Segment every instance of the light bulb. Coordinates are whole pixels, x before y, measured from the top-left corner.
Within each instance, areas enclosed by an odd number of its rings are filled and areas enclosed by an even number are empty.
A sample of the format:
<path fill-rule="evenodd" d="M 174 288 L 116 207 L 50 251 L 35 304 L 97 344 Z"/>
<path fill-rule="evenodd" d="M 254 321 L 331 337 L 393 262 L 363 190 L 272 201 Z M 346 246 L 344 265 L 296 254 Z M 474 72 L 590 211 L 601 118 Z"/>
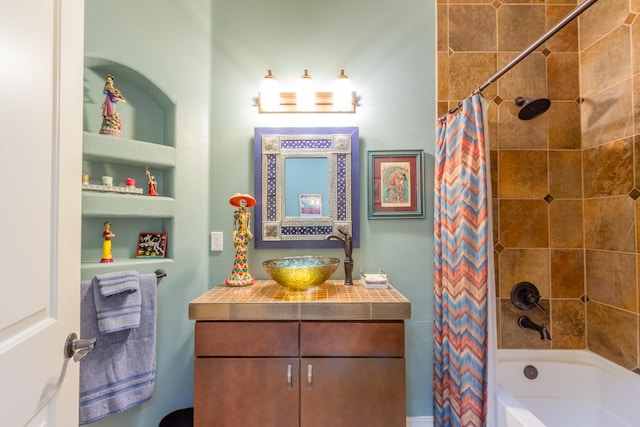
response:
<path fill-rule="evenodd" d="M 312 79 L 311 75 L 308 74 L 308 70 L 304 70 L 304 74 L 300 78 L 298 83 L 298 87 L 296 95 L 296 100 L 299 111 L 310 111 L 314 109 L 315 105 L 315 94 L 314 83 Z"/>
<path fill-rule="evenodd" d="M 340 75 L 336 79 L 334 83 L 333 98 L 333 104 L 334 110 L 339 111 L 349 111 L 352 107 L 352 93 L 351 82 L 349 78 L 344 73 L 342 69 Z"/>
<path fill-rule="evenodd" d="M 276 111 L 279 107 L 280 103 L 279 84 L 276 78 L 272 75 L 272 71 L 268 69 L 268 74 L 264 78 L 261 83 L 260 94 L 260 108 L 264 111 Z"/>

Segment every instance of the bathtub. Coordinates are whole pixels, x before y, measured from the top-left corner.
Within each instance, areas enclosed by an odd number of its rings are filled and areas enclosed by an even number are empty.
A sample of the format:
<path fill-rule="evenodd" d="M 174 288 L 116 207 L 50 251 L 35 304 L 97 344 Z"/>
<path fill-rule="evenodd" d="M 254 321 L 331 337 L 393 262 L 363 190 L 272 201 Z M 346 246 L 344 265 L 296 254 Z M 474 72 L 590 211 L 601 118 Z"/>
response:
<path fill-rule="evenodd" d="M 591 352 L 583 350 L 498 350 L 497 363 L 498 427 L 640 427 L 640 376 L 613 363 Z M 529 379 L 525 374 L 525 368 L 527 374 L 534 379 Z"/>

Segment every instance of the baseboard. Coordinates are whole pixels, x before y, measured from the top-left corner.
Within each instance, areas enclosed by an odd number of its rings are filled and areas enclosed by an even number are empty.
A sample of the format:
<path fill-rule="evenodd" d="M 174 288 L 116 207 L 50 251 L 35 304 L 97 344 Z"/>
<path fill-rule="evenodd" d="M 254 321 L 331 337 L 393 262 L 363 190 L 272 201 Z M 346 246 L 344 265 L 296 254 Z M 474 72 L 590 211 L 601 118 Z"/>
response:
<path fill-rule="evenodd" d="M 407 417 L 407 427 L 433 427 L 433 417 L 429 416 L 424 416 L 420 417 Z"/>

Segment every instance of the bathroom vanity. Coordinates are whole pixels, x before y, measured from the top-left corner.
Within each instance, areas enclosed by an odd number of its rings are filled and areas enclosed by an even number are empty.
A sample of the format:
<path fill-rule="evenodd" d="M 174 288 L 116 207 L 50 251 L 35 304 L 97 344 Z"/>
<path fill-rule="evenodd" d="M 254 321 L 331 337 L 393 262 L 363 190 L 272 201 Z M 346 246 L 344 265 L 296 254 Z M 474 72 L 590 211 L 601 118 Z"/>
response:
<path fill-rule="evenodd" d="M 341 426 L 406 427 L 406 399 L 404 345 L 404 319 L 410 318 L 410 302 L 393 287 L 385 289 L 366 289 L 357 280 L 353 286 L 345 286 L 341 280 L 330 280 L 316 288 L 303 293 L 292 293 L 271 280 L 259 280 L 253 285 L 241 288 L 218 286 L 189 303 L 189 318 L 195 321 L 194 425 L 198 427 L 211 426 L 278 427 L 337 427 Z"/>

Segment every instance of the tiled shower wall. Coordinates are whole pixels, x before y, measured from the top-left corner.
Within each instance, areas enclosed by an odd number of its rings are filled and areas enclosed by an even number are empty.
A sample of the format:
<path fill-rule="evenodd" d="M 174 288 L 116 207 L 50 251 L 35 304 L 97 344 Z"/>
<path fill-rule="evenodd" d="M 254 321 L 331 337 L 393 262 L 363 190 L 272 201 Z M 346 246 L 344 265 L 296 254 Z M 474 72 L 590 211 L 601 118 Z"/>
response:
<path fill-rule="evenodd" d="M 640 135 L 640 100 L 640 53 L 640 18 L 636 18 L 640 0 L 601 0 L 482 92 L 489 103 L 489 138 L 491 157 L 499 348 L 589 349 L 629 369 L 638 369 L 640 300 L 638 275 L 640 230 L 640 198 L 640 146 L 633 140 Z M 570 0 L 469 1 L 439 0 L 438 9 L 438 110 L 442 115 L 488 79 L 574 9 L 577 3 Z M 511 288 L 522 280 L 537 285 L 544 310 L 519 311 L 510 301 Z M 548 113 L 529 121 L 518 120 L 515 99 L 520 96 L 527 98 L 547 97 L 553 102 Z M 520 329 L 516 322 L 520 315 L 526 315 L 536 322 L 546 324 L 553 340 L 544 342 L 536 331 Z"/>

